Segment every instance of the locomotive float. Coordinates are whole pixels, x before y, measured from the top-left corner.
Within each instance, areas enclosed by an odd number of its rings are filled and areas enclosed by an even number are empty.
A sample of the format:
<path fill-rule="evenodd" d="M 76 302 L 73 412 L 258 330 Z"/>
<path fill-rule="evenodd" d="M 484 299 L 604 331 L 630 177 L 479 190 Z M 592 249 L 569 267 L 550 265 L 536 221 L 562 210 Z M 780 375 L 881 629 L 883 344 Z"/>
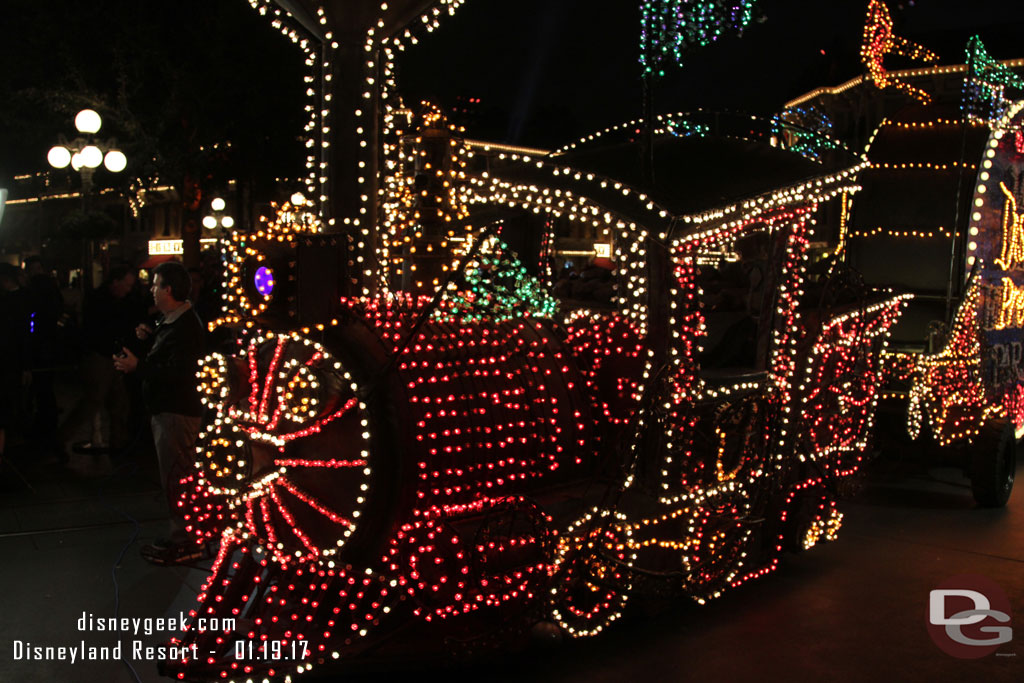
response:
<path fill-rule="evenodd" d="M 1006 465 L 1015 441 L 1003 426 L 995 450 L 981 437 L 997 425 L 1020 427 L 1021 221 L 1014 205 L 992 228 L 997 186 L 1018 198 L 1020 179 L 987 163 L 1019 137 L 1016 108 L 993 134 L 972 212 L 969 263 L 952 328 L 934 348 L 890 347 L 889 338 L 907 307 L 928 299 L 907 287 L 867 284 L 849 267 L 863 250 L 850 231 L 850 205 L 872 160 L 813 175 L 709 210 L 675 211 L 631 184 L 550 156 L 468 141 L 428 104 L 414 114 L 391 93 L 392 64 L 381 68 L 381 164 L 368 169 L 364 200 L 382 211 L 340 226 L 325 225 L 304 201 L 283 204 L 259 229 L 234 233 L 225 244 L 225 314 L 210 329 L 233 329 L 237 342 L 203 360 L 198 376 L 206 411 L 192 476 L 182 481 L 178 501 L 197 543 L 219 543 L 219 552 L 190 616 L 235 618 L 230 633 L 187 628 L 172 644 L 204 655 L 166 662 L 167 675 L 190 680 L 288 679 L 359 657 L 394 657 L 417 651 L 468 654 L 522 638 L 539 625 L 576 638 L 597 635 L 638 599 L 688 597 L 702 603 L 779 567 L 781 555 L 836 538 L 842 521 L 838 498 L 855 487 L 871 446 L 880 399 L 908 401 L 911 432 L 927 425 L 943 443 L 962 442 L 983 453 L 972 468 L 1004 477 L 998 487 L 975 486 L 983 503 L 1006 502 Z M 556 300 L 543 259 L 514 253 L 516 213 L 591 225 L 607 238 L 615 295 L 604 301 Z M 664 119 L 664 133 L 695 130 Z M 788 128 L 785 138 L 792 145 L 805 131 Z"/>
<path fill-rule="evenodd" d="M 908 295 L 835 286 L 836 278 L 808 275 L 809 232 L 821 207 L 855 191 L 857 166 L 701 214 L 673 216 L 649 201 L 647 226 L 588 197 L 466 172 L 470 149 L 457 138 L 439 135 L 444 123 L 429 107 L 396 150 L 393 215 L 377 293 L 348 294 L 344 240 L 322 232 L 313 214 L 287 204 L 257 232 L 231 236 L 226 277 L 231 292 L 223 321 L 247 330 L 235 352 L 209 355 L 198 376 L 208 415 L 200 437 L 195 475 L 183 483 L 181 506 L 198 541 L 220 541 L 220 551 L 194 613 L 236 618 L 239 627 L 232 634 L 187 631 L 177 644 L 213 655 L 169 663 L 170 672 L 185 678 L 283 677 L 359 654 L 386 654 L 411 633 L 440 649 L 473 651 L 520 636 L 541 622 L 577 637 L 596 634 L 621 615 L 631 597 L 687 595 L 701 603 L 776 568 L 781 554 L 835 538 L 842 520 L 836 498 L 862 465 L 880 389 L 880 353 Z M 599 217 L 617 228 L 618 297 L 612 306 L 559 305 L 507 247 L 497 225 L 468 228 L 471 205 L 485 201 Z M 333 304 L 310 313 L 302 304 L 312 286 L 340 294 Z M 238 651 L 291 652 L 301 641 L 304 657 L 238 658 Z M 570 170 L 542 162 L 540 170 L 556 179 Z M 655 283 L 649 273 L 659 266 L 665 279 Z"/>

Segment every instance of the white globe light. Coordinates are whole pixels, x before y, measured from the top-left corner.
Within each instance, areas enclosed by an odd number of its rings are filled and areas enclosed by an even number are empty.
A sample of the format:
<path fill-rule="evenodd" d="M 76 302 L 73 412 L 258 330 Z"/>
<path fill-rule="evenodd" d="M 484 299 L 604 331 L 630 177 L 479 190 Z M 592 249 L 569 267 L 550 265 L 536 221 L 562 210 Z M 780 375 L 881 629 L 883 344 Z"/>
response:
<path fill-rule="evenodd" d="M 97 168 L 103 161 L 103 153 L 99 148 L 93 145 L 86 145 L 80 152 L 82 163 L 85 167 L 92 168 Z"/>
<path fill-rule="evenodd" d="M 306 200 L 304 196 L 301 192 L 296 192 L 290 197 L 290 201 L 293 206 L 300 207 L 306 205 Z"/>
<path fill-rule="evenodd" d="M 226 205 L 226 201 L 221 198 L 217 197 L 211 200 L 211 206 L 212 210 L 217 211 L 223 211 Z"/>
<path fill-rule="evenodd" d="M 75 120 L 75 125 L 78 131 L 91 134 L 98 132 L 102 124 L 101 116 L 95 111 L 90 109 L 84 109 L 77 114 Z"/>
<path fill-rule="evenodd" d="M 215 217 L 211 216 L 205 216 L 202 220 L 203 226 L 208 229 L 214 229 L 217 225 L 217 221 Z"/>
<path fill-rule="evenodd" d="M 224 216 L 221 220 L 221 225 L 225 228 L 231 229 L 234 225 L 234 219 L 230 216 Z"/>
<path fill-rule="evenodd" d="M 72 168 L 76 171 L 80 170 L 83 166 L 83 162 L 81 154 L 79 152 L 75 152 L 71 157 L 70 163 Z"/>
<path fill-rule="evenodd" d="M 119 150 L 110 150 L 104 157 L 104 166 L 110 171 L 116 173 L 123 171 L 126 168 L 127 162 L 126 156 Z"/>
<path fill-rule="evenodd" d="M 51 148 L 48 153 L 47 158 L 49 164 L 53 167 L 59 169 L 66 168 L 71 162 L 72 157 L 70 151 L 65 147 L 57 145 Z"/>

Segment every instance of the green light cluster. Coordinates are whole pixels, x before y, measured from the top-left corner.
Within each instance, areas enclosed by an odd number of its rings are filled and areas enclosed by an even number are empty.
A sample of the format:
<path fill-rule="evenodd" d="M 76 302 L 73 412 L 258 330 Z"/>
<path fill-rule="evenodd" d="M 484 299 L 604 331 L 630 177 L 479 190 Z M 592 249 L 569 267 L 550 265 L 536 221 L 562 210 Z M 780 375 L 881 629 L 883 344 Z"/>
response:
<path fill-rule="evenodd" d="M 706 137 L 710 131 L 710 126 L 683 119 L 669 119 L 666 123 L 666 130 L 674 136 L 683 138 L 688 137 Z"/>
<path fill-rule="evenodd" d="M 772 133 L 784 142 L 786 149 L 814 161 L 821 162 L 823 153 L 838 148 L 839 143 L 834 136 L 834 124 L 825 112 L 812 106 L 807 108 L 794 107 L 786 109 L 772 118 L 773 128 Z"/>
<path fill-rule="evenodd" d="M 471 323 L 485 320 L 498 322 L 520 317 L 550 318 L 557 311 L 557 303 L 537 278 L 529 274 L 523 265 L 504 243 L 493 239 L 489 244 L 488 252 L 477 256 L 467 264 L 461 286 L 451 283 L 443 305 L 434 312 L 433 316 L 436 321 Z"/>
<path fill-rule="evenodd" d="M 1004 96 L 1007 88 L 1016 88 L 1024 91 L 1024 81 L 1011 70 L 989 55 L 979 36 L 976 35 L 969 39 L 966 50 L 968 70 L 965 77 L 962 102 L 962 109 L 968 118 L 987 122 L 998 120 L 1005 112 L 1010 101 Z"/>
<path fill-rule="evenodd" d="M 753 18 L 753 8 L 758 0 L 641 0 L 640 62 L 646 75 L 664 76 L 667 64 L 680 64 L 683 56 L 688 50 L 705 46 L 725 35 L 733 33 L 740 34 Z"/>

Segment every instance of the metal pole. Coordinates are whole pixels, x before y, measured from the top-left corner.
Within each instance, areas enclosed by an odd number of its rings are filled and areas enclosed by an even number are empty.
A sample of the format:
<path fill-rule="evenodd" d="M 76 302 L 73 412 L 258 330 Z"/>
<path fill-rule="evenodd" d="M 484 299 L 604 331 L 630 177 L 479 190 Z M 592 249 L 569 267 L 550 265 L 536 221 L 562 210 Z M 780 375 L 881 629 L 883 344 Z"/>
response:
<path fill-rule="evenodd" d="M 963 173 L 966 154 L 966 144 L 968 123 L 966 109 L 962 107 L 963 111 L 961 146 L 959 158 L 959 166 L 957 172 L 957 183 L 955 197 L 955 205 L 952 224 L 952 233 L 950 249 L 950 259 L 945 312 L 944 319 L 947 325 L 952 323 L 952 304 L 954 288 L 954 281 L 958 274 L 957 263 L 957 257 L 959 238 L 959 217 L 961 201 Z M 974 51 L 970 50 L 966 67 L 965 87 L 971 78 L 972 66 L 974 62 Z"/>
<path fill-rule="evenodd" d="M 651 192 L 654 186 L 653 135 L 654 120 L 653 111 L 653 72 L 645 72 L 642 78 L 642 118 L 643 122 L 641 144 L 641 151 L 642 181 L 646 191 Z"/>

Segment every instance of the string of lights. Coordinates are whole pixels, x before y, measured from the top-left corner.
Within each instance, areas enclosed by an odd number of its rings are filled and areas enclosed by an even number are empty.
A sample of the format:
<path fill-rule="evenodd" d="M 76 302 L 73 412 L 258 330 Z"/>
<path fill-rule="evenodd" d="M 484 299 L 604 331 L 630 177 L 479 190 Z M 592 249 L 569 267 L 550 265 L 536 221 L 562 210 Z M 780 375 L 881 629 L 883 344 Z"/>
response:
<path fill-rule="evenodd" d="M 681 63 L 684 55 L 689 51 L 709 44 L 728 34 L 737 33 L 741 35 L 753 18 L 753 9 L 757 0 L 642 0 L 641 5 L 640 62 L 645 74 L 663 76 L 667 65 Z"/>
<path fill-rule="evenodd" d="M 1024 81 L 1011 70 L 989 55 L 979 36 L 975 35 L 970 38 L 966 48 L 967 64 L 960 107 L 966 118 L 980 122 L 987 125 L 999 121 L 1005 114 L 1011 101 L 1006 95 L 1008 89 L 1024 90 Z"/>
<path fill-rule="evenodd" d="M 892 77 L 883 64 L 885 57 L 889 55 L 897 55 L 913 60 L 928 62 L 938 62 L 938 56 L 926 48 L 895 35 L 893 31 L 893 23 L 887 6 L 880 0 L 869 0 L 863 33 L 863 40 L 861 48 L 861 58 L 868 71 L 868 78 L 880 89 L 893 87 L 926 104 L 931 100 L 931 95 L 905 81 Z"/>

